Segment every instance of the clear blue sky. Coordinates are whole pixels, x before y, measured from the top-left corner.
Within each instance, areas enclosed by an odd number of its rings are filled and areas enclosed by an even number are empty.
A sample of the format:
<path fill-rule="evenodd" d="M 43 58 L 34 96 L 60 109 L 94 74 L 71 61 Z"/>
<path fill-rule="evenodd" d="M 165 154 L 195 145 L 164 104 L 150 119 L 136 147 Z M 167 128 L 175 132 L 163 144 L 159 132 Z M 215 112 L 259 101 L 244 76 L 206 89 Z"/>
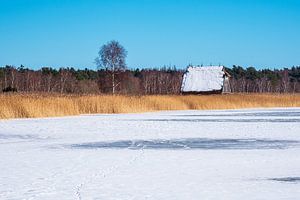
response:
<path fill-rule="evenodd" d="M 77 68 L 94 68 L 95 66 L 93 62 L 101 45 L 113 39 L 119 41 L 128 51 L 127 63 L 129 67 L 156 67 L 166 65 L 175 65 L 179 67 L 184 67 L 188 64 L 222 64 L 228 66 L 236 65 L 275 68 L 296 65 L 300 65 L 300 0 L 201 0 L 131 0 L 112 0 L 108 1 L 82 0 L 0 0 L 0 65 L 10 64 L 17 66 L 21 64 L 35 69 L 45 66 L 59 67 L 64 66 L 73 66 Z"/>

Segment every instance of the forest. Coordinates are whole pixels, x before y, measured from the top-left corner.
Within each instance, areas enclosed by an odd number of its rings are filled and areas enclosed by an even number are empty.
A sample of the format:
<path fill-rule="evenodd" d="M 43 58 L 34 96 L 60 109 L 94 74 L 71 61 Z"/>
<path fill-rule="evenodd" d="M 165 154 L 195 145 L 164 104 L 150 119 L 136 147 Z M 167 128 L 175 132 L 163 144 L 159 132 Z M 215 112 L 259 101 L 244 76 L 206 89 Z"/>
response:
<path fill-rule="evenodd" d="M 36 70 L 30 69 L 22 65 L 20 67 L 8 66 L 0 67 L 0 91 L 5 92 L 28 92 L 33 93 L 37 92 L 54 93 L 95 94 L 108 94 L 112 93 L 112 86 L 111 84 L 112 74 L 110 70 L 104 69 L 95 70 L 89 69 L 75 69 L 72 67 L 58 69 L 49 67 L 43 67 Z M 262 69 L 258 70 L 253 67 L 234 66 L 225 68 L 231 76 L 230 83 L 232 93 L 300 93 L 300 66 L 295 66 L 290 68 L 278 69 Z M 180 94 L 180 88 L 184 70 L 174 67 L 164 67 L 153 69 L 128 69 L 115 71 L 114 78 L 116 82 L 115 89 L 116 94 L 140 95 L 157 94 Z"/>

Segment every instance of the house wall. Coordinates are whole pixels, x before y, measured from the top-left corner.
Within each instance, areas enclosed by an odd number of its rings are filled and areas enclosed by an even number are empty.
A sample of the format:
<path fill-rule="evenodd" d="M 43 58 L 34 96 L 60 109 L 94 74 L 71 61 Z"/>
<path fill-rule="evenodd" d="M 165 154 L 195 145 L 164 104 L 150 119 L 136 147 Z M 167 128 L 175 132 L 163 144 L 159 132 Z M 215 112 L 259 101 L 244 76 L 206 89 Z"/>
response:
<path fill-rule="evenodd" d="M 223 93 L 231 93 L 230 78 L 229 79 L 226 75 L 224 79 L 222 94 Z"/>

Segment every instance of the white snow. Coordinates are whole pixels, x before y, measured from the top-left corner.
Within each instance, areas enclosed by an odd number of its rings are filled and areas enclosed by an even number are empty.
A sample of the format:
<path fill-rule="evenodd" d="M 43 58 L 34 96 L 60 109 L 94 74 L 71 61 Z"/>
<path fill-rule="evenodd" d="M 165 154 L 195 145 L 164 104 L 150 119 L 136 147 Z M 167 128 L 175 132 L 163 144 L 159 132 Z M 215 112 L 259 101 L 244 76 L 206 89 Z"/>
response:
<path fill-rule="evenodd" d="M 224 76 L 223 66 L 209 66 L 205 67 L 188 67 L 187 71 L 184 75 L 181 90 L 183 92 L 203 92 L 210 91 L 221 90 L 223 86 Z"/>
<path fill-rule="evenodd" d="M 55 118 L 0 120 L 0 199 L 103 199 L 107 200 L 114 199 L 187 199 L 191 200 L 206 199 L 226 200 L 255 199 L 300 199 L 300 148 L 298 142 L 300 138 L 300 108 L 278 109 L 265 109 L 214 111 L 179 111 L 136 114 L 96 115 L 86 115 L 70 117 Z"/>

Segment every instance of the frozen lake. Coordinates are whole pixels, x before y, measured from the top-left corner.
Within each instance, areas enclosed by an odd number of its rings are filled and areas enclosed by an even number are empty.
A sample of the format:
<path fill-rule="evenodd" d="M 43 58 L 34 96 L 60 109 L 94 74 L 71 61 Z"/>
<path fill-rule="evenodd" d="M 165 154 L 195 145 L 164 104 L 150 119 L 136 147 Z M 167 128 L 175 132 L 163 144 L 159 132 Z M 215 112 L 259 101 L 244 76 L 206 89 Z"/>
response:
<path fill-rule="evenodd" d="M 257 109 L 214 111 L 174 111 L 139 114 L 91 115 L 57 118 L 0 120 L 0 199 L 133 199 L 187 199 L 191 200 L 206 199 L 238 199 L 296 199 L 300 199 L 300 108 L 282 108 L 280 109 Z"/>

